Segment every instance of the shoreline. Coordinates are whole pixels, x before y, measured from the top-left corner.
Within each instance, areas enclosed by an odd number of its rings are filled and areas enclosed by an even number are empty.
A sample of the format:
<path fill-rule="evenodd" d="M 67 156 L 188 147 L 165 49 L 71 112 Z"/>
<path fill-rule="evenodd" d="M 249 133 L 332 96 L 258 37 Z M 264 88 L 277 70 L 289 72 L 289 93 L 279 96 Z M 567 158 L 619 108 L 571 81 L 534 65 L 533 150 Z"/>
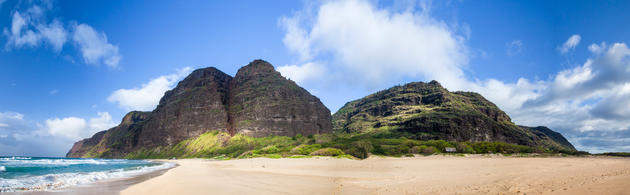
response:
<path fill-rule="evenodd" d="M 262 158 L 244 159 L 220 161 L 204 159 L 187 159 L 170 161 L 180 165 L 167 171 L 161 175 L 130 186 L 122 190 L 119 194 L 253 194 L 417 194 L 507 194 L 618 194 L 630 191 L 630 158 L 608 157 L 517 157 L 491 156 L 468 156 L 464 157 L 435 155 L 429 156 L 395 158 L 391 157 L 373 157 L 363 160 L 357 160 L 323 157 L 293 159 L 289 158 L 276 159 Z"/>
<path fill-rule="evenodd" d="M 148 180 L 162 175 L 171 169 L 178 167 L 179 165 L 175 162 L 164 160 L 149 160 L 153 161 L 169 163 L 175 163 L 175 166 L 169 168 L 157 170 L 133 176 L 133 177 L 120 178 L 116 178 L 99 181 L 91 183 L 67 187 L 49 191 L 33 191 L 11 192 L 5 193 L 11 195 L 15 194 L 36 195 L 60 194 L 77 195 L 89 194 L 90 195 L 106 195 L 113 194 L 111 195 L 119 194 L 123 190 L 129 187 L 143 182 Z"/>

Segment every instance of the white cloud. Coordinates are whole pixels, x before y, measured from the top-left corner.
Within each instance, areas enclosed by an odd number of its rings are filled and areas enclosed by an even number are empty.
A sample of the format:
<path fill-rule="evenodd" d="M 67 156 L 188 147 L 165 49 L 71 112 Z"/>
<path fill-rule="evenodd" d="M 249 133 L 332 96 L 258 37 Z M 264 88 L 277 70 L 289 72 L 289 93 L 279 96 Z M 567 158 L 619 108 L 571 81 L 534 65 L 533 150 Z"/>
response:
<path fill-rule="evenodd" d="M 282 18 L 280 23 L 286 30 L 288 32 L 283 39 L 283 43 L 292 51 L 293 51 L 299 55 L 301 60 L 307 60 L 311 58 L 311 54 L 310 41 L 307 36 L 308 35 L 305 29 L 301 28 L 299 22 L 301 16 L 297 15 L 292 18 Z"/>
<path fill-rule="evenodd" d="M 85 62 L 89 64 L 95 64 L 102 63 L 107 65 L 113 68 L 117 67 L 122 57 L 118 51 L 118 46 L 115 46 L 109 43 L 106 36 L 104 32 L 100 33 L 94 30 L 91 26 L 84 24 L 80 24 L 75 26 L 74 27 L 74 32 L 73 39 L 78 45 Z"/>
<path fill-rule="evenodd" d="M 288 65 L 277 67 L 277 70 L 284 76 L 296 82 L 301 84 L 306 81 L 311 79 L 320 78 L 324 75 L 325 71 L 325 67 L 318 63 L 311 62 L 301 65 Z"/>
<path fill-rule="evenodd" d="M 186 67 L 178 70 L 177 73 L 161 76 L 154 79 L 138 88 L 126 89 L 120 89 L 115 91 L 108 97 L 108 101 L 116 103 L 122 108 L 129 111 L 133 110 L 148 111 L 155 108 L 166 91 L 173 88 L 178 81 L 190 73 L 192 69 L 190 67 Z"/>
<path fill-rule="evenodd" d="M 369 2 L 360 0 L 348 0 L 344 1 L 328 1 L 319 6 L 314 15 L 309 14 L 311 10 L 303 10 L 290 17 L 280 19 L 281 26 L 287 31 L 283 40 L 289 51 L 298 54 L 300 60 L 307 64 L 314 59 L 326 55 L 331 55 L 333 59 L 328 63 L 337 67 L 326 69 L 335 71 L 346 76 L 346 84 L 362 83 L 370 88 L 377 88 L 390 85 L 404 77 L 422 77 L 440 80 L 450 87 L 460 87 L 463 74 L 461 67 L 468 61 L 467 54 L 467 49 L 463 43 L 463 37 L 455 34 L 447 25 L 428 16 L 428 10 L 416 12 L 410 9 L 400 12 L 393 11 L 385 8 L 381 9 L 376 7 Z M 317 77 L 307 77 L 312 80 Z"/>
<path fill-rule="evenodd" d="M 53 22 L 47 25 L 45 25 L 41 24 L 37 26 L 37 28 L 41 34 L 42 37 L 53 46 L 53 49 L 60 52 L 67 40 L 67 33 L 65 29 L 62 24 L 58 20 L 54 20 Z"/>
<path fill-rule="evenodd" d="M 37 5 L 33 5 L 24 12 L 16 11 L 12 14 L 12 21 L 10 31 L 6 28 L 4 30 L 4 35 L 7 36 L 8 40 L 5 46 L 6 49 L 14 48 L 21 48 L 26 46 L 33 47 L 38 47 L 42 42 L 46 42 L 51 46 L 53 50 L 59 52 L 67 40 L 67 32 L 60 21 L 56 19 L 47 24 L 43 17 L 48 9 L 47 8 L 43 8 Z"/>
<path fill-rule="evenodd" d="M 600 54 L 603 52 L 602 49 L 606 48 L 606 43 L 604 42 L 602 42 L 601 45 L 595 44 L 591 44 L 588 48 L 588 50 L 595 54 L 599 55 Z"/>
<path fill-rule="evenodd" d="M 45 121 L 46 126 L 49 133 L 54 136 L 62 136 L 67 137 L 73 139 L 79 138 L 82 131 L 86 129 L 87 125 L 86 121 L 84 119 L 75 117 L 68 117 L 63 119 L 57 118 L 49 119 Z"/>
<path fill-rule="evenodd" d="M 99 112 L 97 113 L 98 117 L 94 118 L 90 118 L 88 127 L 92 130 L 99 131 L 108 129 L 114 126 L 116 126 L 116 124 L 112 119 L 111 115 L 107 112 Z M 94 133 L 89 133 L 89 137 L 90 135 Z"/>
<path fill-rule="evenodd" d="M 0 123 L 0 127 L 8 127 L 8 125 L 3 123 Z"/>
<path fill-rule="evenodd" d="M 563 45 L 558 48 L 558 50 L 561 52 L 559 53 L 565 54 L 574 49 L 578 45 L 581 40 L 581 36 L 577 34 L 570 36 L 569 38 Z"/>
<path fill-rule="evenodd" d="M 98 32 L 90 26 L 86 24 L 77 24 L 73 21 L 69 22 L 72 29 L 70 33 L 64 26 L 64 22 L 57 18 L 48 21 L 46 16 L 52 9 L 52 3 L 47 1 L 43 1 L 39 4 L 32 2 L 21 2 L 13 12 L 11 25 L 10 29 L 4 27 L 3 34 L 8 38 L 4 49 L 21 48 L 28 47 L 35 48 L 47 43 L 54 51 L 59 53 L 71 37 L 84 60 L 88 64 L 104 64 L 110 67 L 114 68 L 118 66 L 122 57 L 119 52 L 118 46 L 109 43 L 107 37 L 104 32 Z M 23 6 L 30 7 L 25 10 L 17 10 Z M 22 3 L 26 3 L 26 5 L 21 5 Z"/>
<path fill-rule="evenodd" d="M 598 49 L 590 49 L 594 56 L 588 59 L 583 65 L 558 72 L 551 81 L 544 81 L 545 88 L 537 92 L 538 97 L 532 98 L 523 103 L 522 108 L 510 111 L 516 121 L 528 125 L 538 124 L 556 127 L 570 133 L 595 132 L 600 132 L 605 135 L 609 132 L 630 131 L 630 83 L 630 49 L 623 43 L 616 43 L 608 48 L 605 44 L 592 46 Z M 596 139 L 592 137 L 586 140 Z"/>
<path fill-rule="evenodd" d="M 0 149 L 0 156 L 9 155 L 51 156 L 64 156 L 73 143 L 81 139 L 92 136 L 96 132 L 110 128 L 116 125 L 112 120 L 111 116 L 106 112 L 99 112 L 96 117 L 90 118 L 73 117 L 59 118 L 51 118 L 43 122 L 42 124 L 27 120 L 22 114 L 14 112 L 0 112 L 0 123 L 7 125 L 5 126 L 0 126 Z"/>
<path fill-rule="evenodd" d="M 58 93 L 59 91 L 55 89 L 50 91 L 49 92 L 50 95 L 54 95 Z"/>
<path fill-rule="evenodd" d="M 28 16 L 24 16 L 17 11 L 13 13 L 11 26 L 11 30 L 9 31 L 5 28 L 3 32 L 6 37 L 7 35 L 8 41 L 5 47 L 7 48 L 16 47 L 18 48 L 26 46 L 30 46 L 32 47 L 37 46 L 41 37 L 40 35 L 29 29 L 27 27 L 29 20 L 30 20 Z"/>
<path fill-rule="evenodd" d="M 76 117 L 56 118 L 47 119 L 45 122 L 45 128 L 50 135 L 60 137 L 64 137 L 72 140 L 76 140 L 88 137 L 97 132 L 108 129 L 116 125 L 113 121 L 109 113 L 105 112 L 98 112 L 98 117 L 94 118 L 90 118 L 88 123 L 85 119 Z"/>
<path fill-rule="evenodd" d="M 469 89 L 480 93 L 506 111 L 517 124 L 533 126 L 544 125 L 561 132 L 579 149 L 593 152 L 616 151 L 628 151 L 630 142 L 630 50 L 625 43 L 616 43 L 609 46 L 604 43 L 599 45 L 593 44 L 589 48 L 593 56 L 585 61 L 582 65 L 560 71 L 549 80 L 531 82 L 522 78 L 515 84 L 507 83 L 491 79 L 469 83 Z"/>
<path fill-rule="evenodd" d="M 4 118 L 9 119 L 18 120 L 22 120 L 24 117 L 24 115 L 20 113 L 14 112 L 0 112 L 0 119 Z"/>

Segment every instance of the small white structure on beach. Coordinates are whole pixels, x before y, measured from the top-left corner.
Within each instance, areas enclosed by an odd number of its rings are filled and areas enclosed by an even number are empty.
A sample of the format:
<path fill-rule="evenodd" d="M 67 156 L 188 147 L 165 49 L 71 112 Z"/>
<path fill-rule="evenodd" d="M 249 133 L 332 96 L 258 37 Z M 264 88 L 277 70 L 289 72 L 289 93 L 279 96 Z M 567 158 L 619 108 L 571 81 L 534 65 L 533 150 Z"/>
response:
<path fill-rule="evenodd" d="M 445 147 L 445 151 L 451 153 L 452 152 L 456 152 L 456 148 L 452 147 Z"/>

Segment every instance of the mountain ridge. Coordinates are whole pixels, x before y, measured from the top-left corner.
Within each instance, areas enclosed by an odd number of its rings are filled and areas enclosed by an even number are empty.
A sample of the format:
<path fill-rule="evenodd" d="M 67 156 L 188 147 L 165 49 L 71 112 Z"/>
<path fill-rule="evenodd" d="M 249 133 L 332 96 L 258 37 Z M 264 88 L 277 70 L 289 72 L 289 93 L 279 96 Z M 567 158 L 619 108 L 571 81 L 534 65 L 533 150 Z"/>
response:
<path fill-rule="evenodd" d="M 283 77 L 268 62 L 261 60 L 255 60 L 238 70 L 237 74 L 233 77 L 213 67 L 198 69 L 192 72 L 173 89 L 166 92 L 155 109 L 151 112 L 132 111 L 125 116 L 119 125 L 108 130 L 100 132 L 89 138 L 76 142 L 67 154 L 68 157 L 96 157 L 119 158 L 129 153 L 142 148 L 148 149 L 157 147 L 174 145 L 184 140 L 195 137 L 212 130 L 227 132 L 233 135 L 240 133 L 250 136 L 259 137 L 273 135 L 292 136 L 299 135 L 308 135 L 331 132 L 332 128 L 330 112 L 317 97 L 313 96 L 294 82 Z"/>
<path fill-rule="evenodd" d="M 537 151 L 576 152 L 574 146 L 559 133 L 545 127 L 528 127 L 515 125 L 508 115 L 478 93 L 457 91 L 451 93 L 437 81 L 423 82 L 413 82 L 383 90 L 349 102 L 331 116 L 330 110 L 323 105 L 319 99 L 292 81 L 285 78 L 266 61 L 255 60 L 241 67 L 233 77 L 213 67 L 203 68 L 193 71 L 172 89 L 166 92 L 154 110 L 150 112 L 133 111 L 125 115 L 118 126 L 96 133 L 92 137 L 77 141 L 68 152 L 66 157 L 87 157 L 114 158 L 151 156 L 155 157 L 176 156 L 218 155 L 216 146 L 234 158 L 250 151 L 249 156 L 269 145 L 288 151 L 297 146 L 275 145 L 267 141 L 252 145 L 250 137 L 259 138 L 270 136 L 279 136 L 279 140 L 291 139 L 307 141 L 301 144 L 314 144 L 312 148 L 318 148 L 320 143 L 332 147 L 338 147 L 363 159 L 371 148 L 382 154 L 400 154 L 417 150 L 403 144 L 392 153 L 394 145 L 382 144 L 384 138 L 402 139 L 404 143 L 420 144 L 424 142 L 407 142 L 406 139 L 421 141 L 439 140 L 431 143 L 447 143 L 461 148 L 484 147 L 482 142 L 498 142 L 526 146 L 526 148 L 498 144 L 497 146 L 511 147 L 511 151 Z M 211 143 L 212 147 L 199 146 L 200 142 Z M 495 151 L 482 148 L 475 148 L 475 151 Z M 444 150 L 445 145 L 436 145 L 438 150 Z M 199 147 L 211 150 L 198 150 Z"/>
<path fill-rule="evenodd" d="M 408 132 L 414 134 L 416 139 L 423 140 L 443 139 L 449 141 L 500 141 L 508 143 L 531 146 L 542 146 L 573 151 L 576 149 L 561 135 L 547 128 L 541 129 L 517 126 L 512 122 L 510 117 L 493 103 L 489 101 L 479 94 L 472 92 L 450 92 L 435 80 L 427 83 L 421 82 L 413 82 L 383 90 L 349 102 L 333 114 L 333 128 L 335 132 L 367 132 L 379 129 L 389 129 L 395 131 Z"/>

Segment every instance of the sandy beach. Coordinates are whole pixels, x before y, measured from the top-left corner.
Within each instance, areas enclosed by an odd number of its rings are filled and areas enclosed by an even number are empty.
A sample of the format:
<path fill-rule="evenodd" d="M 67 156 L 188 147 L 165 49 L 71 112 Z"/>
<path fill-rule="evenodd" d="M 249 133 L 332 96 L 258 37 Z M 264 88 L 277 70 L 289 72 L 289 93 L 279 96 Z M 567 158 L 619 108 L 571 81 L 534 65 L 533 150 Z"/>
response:
<path fill-rule="evenodd" d="M 278 159 L 259 158 L 238 160 L 216 161 L 197 159 L 175 160 L 180 166 L 169 170 L 161 175 L 131 186 L 123 190 L 120 194 L 630 194 L 630 158 L 596 157 L 526 157 L 477 156 L 461 157 L 436 155 L 427 157 L 399 158 L 384 158 L 374 157 L 364 160 L 336 159 L 332 158 Z"/>

